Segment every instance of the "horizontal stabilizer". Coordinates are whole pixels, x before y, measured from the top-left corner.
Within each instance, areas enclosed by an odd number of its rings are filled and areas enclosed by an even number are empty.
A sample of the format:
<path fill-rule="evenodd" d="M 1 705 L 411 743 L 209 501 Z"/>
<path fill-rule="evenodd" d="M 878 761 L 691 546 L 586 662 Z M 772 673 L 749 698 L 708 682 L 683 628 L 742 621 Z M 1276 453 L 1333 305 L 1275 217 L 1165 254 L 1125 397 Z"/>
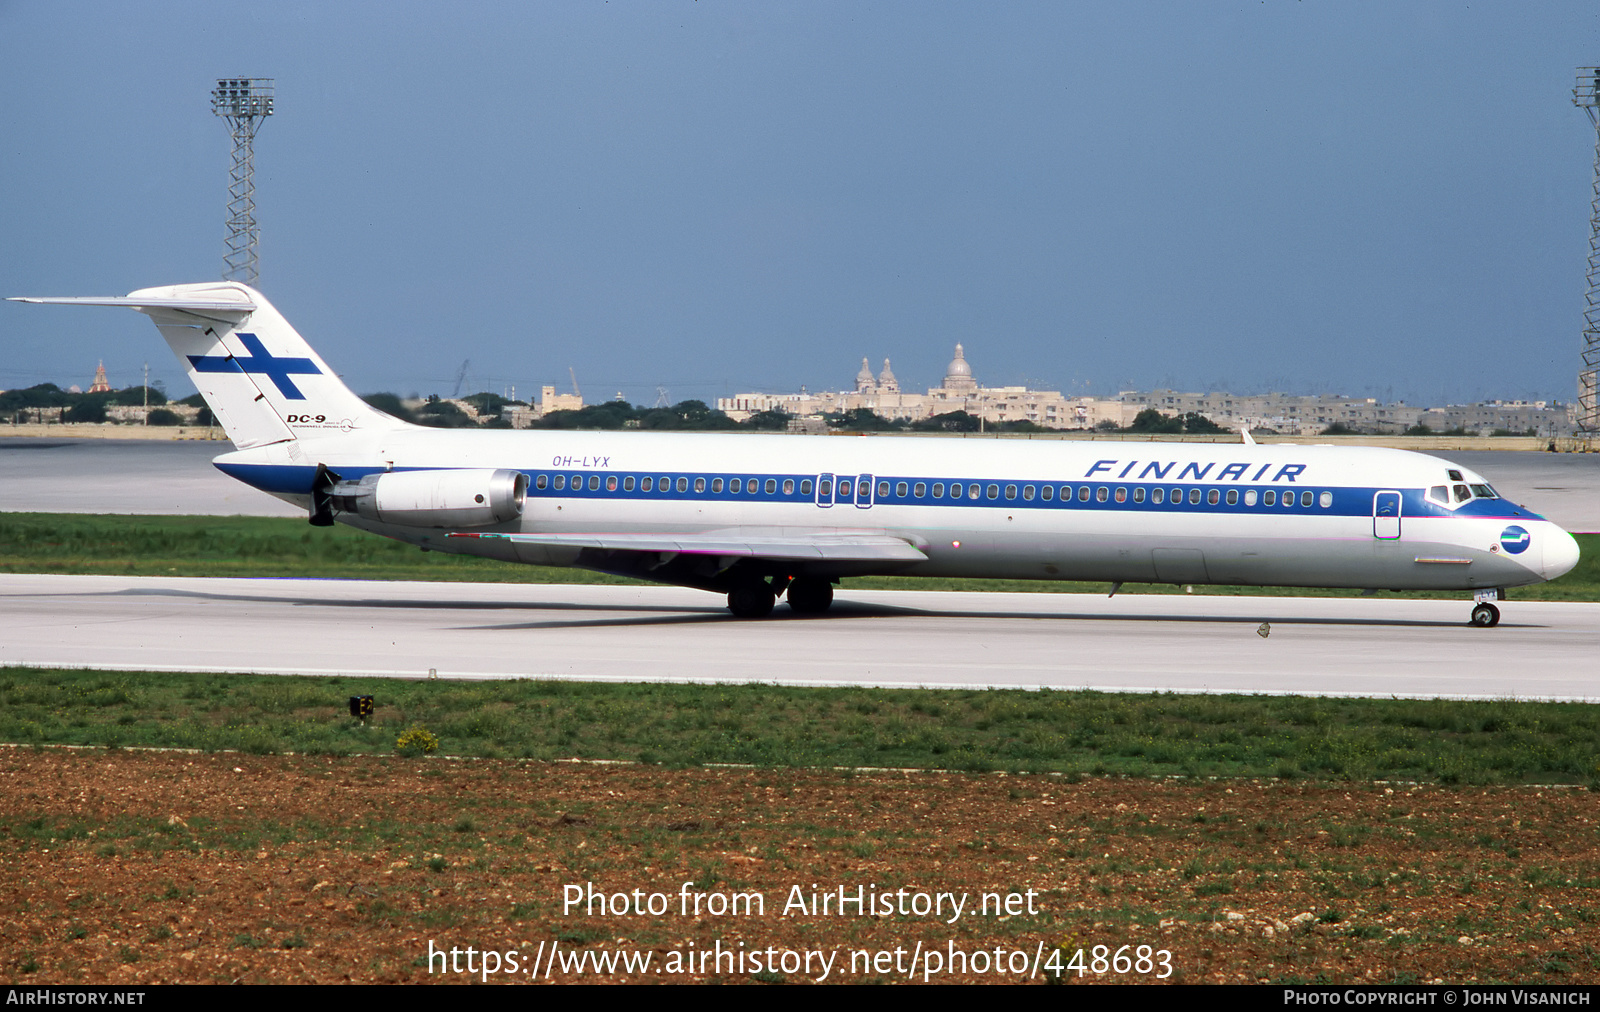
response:
<path fill-rule="evenodd" d="M 226 299 L 140 298 L 131 297 L 11 297 L 8 301 L 42 304 L 125 307 L 137 309 L 152 308 L 201 312 L 233 312 L 246 313 L 256 311 L 257 305 L 247 299 Z"/>
<path fill-rule="evenodd" d="M 666 552 L 794 560 L 909 562 L 926 561 L 927 555 L 904 539 L 881 533 L 764 534 L 748 529 L 696 533 L 527 534 L 453 533 L 449 537 L 473 537 L 508 540 L 515 543 L 625 551 Z"/>

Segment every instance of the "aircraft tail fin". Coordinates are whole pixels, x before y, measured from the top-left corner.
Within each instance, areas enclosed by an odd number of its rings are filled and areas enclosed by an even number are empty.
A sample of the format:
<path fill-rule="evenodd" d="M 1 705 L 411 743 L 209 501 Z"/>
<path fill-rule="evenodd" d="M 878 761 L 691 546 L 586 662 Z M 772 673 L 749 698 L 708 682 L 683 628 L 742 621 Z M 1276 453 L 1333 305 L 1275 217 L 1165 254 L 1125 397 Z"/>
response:
<path fill-rule="evenodd" d="M 407 424 L 376 410 L 357 397 L 258 291 L 231 281 L 143 289 L 118 298 L 26 298 L 13 300 L 39 303 L 131 307 L 151 317 L 234 444 L 241 449 L 344 432 L 402 427 Z"/>

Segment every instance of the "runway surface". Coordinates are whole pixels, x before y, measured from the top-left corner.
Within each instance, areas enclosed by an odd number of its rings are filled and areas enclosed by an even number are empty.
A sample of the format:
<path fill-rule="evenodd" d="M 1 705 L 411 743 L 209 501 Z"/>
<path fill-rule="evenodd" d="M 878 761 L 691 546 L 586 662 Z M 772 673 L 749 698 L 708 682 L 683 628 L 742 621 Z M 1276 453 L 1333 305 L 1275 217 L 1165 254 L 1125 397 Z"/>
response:
<path fill-rule="evenodd" d="M 520 677 L 631 681 L 650 680 L 892 686 L 956 686 L 1424 697 L 1600 699 L 1600 604 L 1505 601 L 1499 628 L 1468 628 L 1469 602 L 1358 599 L 898 592 L 847 592 L 826 618 L 794 618 L 781 604 L 770 621 L 733 621 L 715 595 L 676 588 L 0 575 L 0 663 L 147 670 L 371 675 L 481 679 Z"/>
<path fill-rule="evenodd" d="M 232 449 L 230 443 L 20 438 L 0 438 L 0 511 L 127 514 L 301 516 L 299 510 L 223 475 L 210 464 L 213 458 Z M 1484 474 L 1503 495 L 1538 512 L 1572 532 L 1600 532 L 1600 454 L 1560 454 L 1494 451 L 1460 451 L 1440 455 Z"/>

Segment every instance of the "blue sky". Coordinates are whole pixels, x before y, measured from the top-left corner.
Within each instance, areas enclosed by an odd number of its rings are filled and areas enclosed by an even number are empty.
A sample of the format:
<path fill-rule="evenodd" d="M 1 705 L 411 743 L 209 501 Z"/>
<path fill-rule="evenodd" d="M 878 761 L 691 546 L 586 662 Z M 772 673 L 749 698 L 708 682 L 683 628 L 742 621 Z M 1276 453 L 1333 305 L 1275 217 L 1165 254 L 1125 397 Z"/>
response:
<path fill-rule="evenodd" d="M 801 3 L 129 4 L 0 0 L 0 295 L 100 295 L 221 275 L 229 143 L 207 97 L 218 76 L 275 77 L 278 109 L 256 142 L 263 291 L 358 391 L 450 392 L 465 359 L 470 389 L 565 387 L 572 367 L 588 399 L 676 400 L 746 391 L 849 387 L 864 354 L 917 390 L 937 381 L 959 340 L 981 382 L 1107 394 L 1126 387 L 1344 393 L 1432 403 L 1493 397 L 1572 399 L 1580 344 L 1594 130 L 1570 101 L 1576 66 L 1600 63 L 1600 5 L 1593 3 Z M 115 385 L 135 384 L 143 361 L 178 396 L 192 391 L 149 323 L 132 313 L 0 304 L 0 387 L 87 381 L 102 358 Z"/>

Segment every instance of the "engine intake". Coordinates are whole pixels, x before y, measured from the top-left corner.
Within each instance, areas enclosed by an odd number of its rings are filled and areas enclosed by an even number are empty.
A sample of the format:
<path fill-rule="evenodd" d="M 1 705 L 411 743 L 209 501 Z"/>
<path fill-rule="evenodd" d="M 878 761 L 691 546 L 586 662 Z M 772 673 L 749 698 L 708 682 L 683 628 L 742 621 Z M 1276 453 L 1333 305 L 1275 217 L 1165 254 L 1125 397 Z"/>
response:
<path fill-rule="evenodd" d="M 529 479 L 525 473 L 508 469 L 434 469 L 371 474 L 356 482 L 340 481 L 331 488 L 332 507 L 378 522 L 415 527 L 450 528 L 482 527 L 511 521 L 522 515 Z"/>

